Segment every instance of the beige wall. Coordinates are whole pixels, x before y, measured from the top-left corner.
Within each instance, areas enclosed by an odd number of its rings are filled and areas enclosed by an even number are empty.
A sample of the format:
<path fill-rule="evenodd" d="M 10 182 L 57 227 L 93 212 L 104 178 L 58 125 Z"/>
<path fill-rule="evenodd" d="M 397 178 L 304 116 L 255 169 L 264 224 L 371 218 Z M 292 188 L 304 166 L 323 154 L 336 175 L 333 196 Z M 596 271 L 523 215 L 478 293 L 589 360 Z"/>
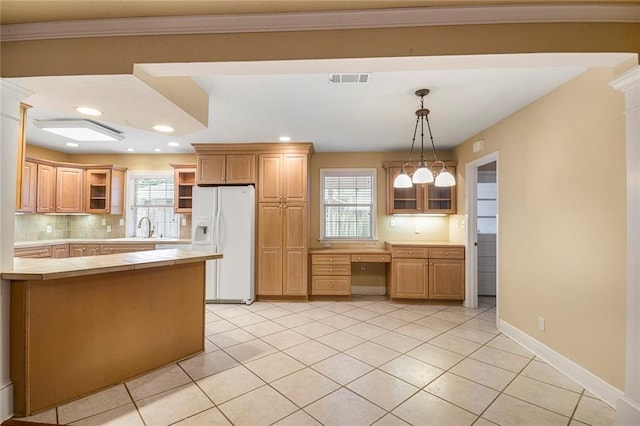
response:
<path fill-rule="evenodd" d="M 495 151 L 499 152 L 498 178 L 499 182 L 499 317 L 620 389 L 624 389 L 625 329 L 626 305 L 625 151 L 624 96 L 607 85 L 617 74 L 611 69 L 593 69 L 581 75 L 461 145 L 455 150 L 459 163 L 459 214 L 464 216 L 464 164 Z M 478 139 L 486 140 L 486 151 L 473 155 L 471 144 Z M 451 238 L 455 241 L 464 241 L 464 230 L 452 227 Z M 537 330 L 537 317 L 545 317 L 546 331 Z"/>
<path fill-rule="evenodd" d="M 405 241 L 449 241 L 449 220 L 447 216 L 429 216 L 425 217 L 391 216 L 386 216 L 386 175 L 382 165 L 383 161 L 390 161 L 407 160 L 409 153 L 373 152 L 362 152 L 348 153 L 340 152 L 338 153 L 317 153 L 312 157 L 310 170 L 311 176 L 310 205 L 310 247 L 315 248 L 322 247 L 319 238 L 320 197 L 319 181 L 321 168 L 377 168 L 377 225 L 378 239 L 375 243 L 377 247 L 384 247 L 384 240 Z M 444 159 L 453 159 L 451 153 L 445 151 L 439 154 Z M 398 226 L 392 229 L 389 222 L 393 217 Z M 415 234 L 415 225 L 420 225 L 420 234 Z M 342 246 L 346 243 L 332 243 L 331 247 Z M 358 245 L 366 245 L 362 243 Z"/>

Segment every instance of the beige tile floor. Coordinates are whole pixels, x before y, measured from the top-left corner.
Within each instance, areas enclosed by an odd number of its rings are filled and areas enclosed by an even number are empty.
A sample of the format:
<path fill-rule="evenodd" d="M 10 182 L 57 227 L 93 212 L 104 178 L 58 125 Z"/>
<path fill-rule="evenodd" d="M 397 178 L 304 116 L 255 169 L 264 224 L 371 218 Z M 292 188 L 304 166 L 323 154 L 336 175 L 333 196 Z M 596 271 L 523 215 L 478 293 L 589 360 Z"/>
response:
<path fill-rule="evenodd" d="M 373 298 L 355 298 L 350 302 L 274 303 L 258 302 L 251 305 L 206 305 L 206 353 L 30 418 L 35 421 L 80 425 L 314 425 L 557 425 L 614 425 L 615 411 L 587 391 L 499 332 L 495 326 L 495 308 L 489 299 L 483 299 L 479 309 L 468 309 L 458 306 L 404 305 Z"/>

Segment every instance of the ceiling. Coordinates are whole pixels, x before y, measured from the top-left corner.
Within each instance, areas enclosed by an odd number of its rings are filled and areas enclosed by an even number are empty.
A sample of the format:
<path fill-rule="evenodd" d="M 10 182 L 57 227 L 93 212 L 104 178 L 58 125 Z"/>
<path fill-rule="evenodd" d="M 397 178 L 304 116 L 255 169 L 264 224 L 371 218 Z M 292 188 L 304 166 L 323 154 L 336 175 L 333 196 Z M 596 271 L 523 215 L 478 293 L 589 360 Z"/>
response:
<path fill-rule="evenodd" d="M 283 135 L 294 141 L 312 142 L 318 152 L 363 151 L 406 151 L 410 146 L 419 100 L 414 94 L 416 89 L 427 88 L 432 91 L 425 99 L 436 145 L 440 149 L 452 148 L 549 92 L 591 67 L 614 66 L 636 55 L 606 54 L 528 54 L 420 57 L 216 63 L 137 64 L 131 75 L 67 76 L 14 78 L 9 80 L 35 93 L 25 101 L 33 106 L 28 113 L 26 132 L 28 143 L 68 153 L 166 153 L 193 153 L 191 143 L 275 142 Z M 549 0 L 362 1 L 233 1 L 77 0 L 57 2 L 54 8 L 49 1 L 21 0 L 0 0 L 2 25 L 59 21 L 134 17 L 274 13 L 336 10 L 361 9 L 405 8 L 431 6 L 463 6 L 555 3 Z M 89 118 L 74 111 L 79 105 L 95 107 L 104 113 L 96 121 L 122 132 L 126 138 L 117 142 L 79 142 L 77 147 L 66 146 L 67 139 L 37 128 L 33 123 L 39 119 Z M 329 73 L 360 73 L 371 73 L 367 84 L 333 84 L 329 82 Z M 162 134 L 150 129 L 156 124 L 168 124 L 176 129 L 172 134 Z M 610 3 L 633 3 L 637 0 L 623 0 Z M 169 146 L 170 141 L 180 146 Z"/>
<path fill-rule="evenodd" d="M 10 80 L 36 93 L 25 101 L 34 107 L 29 110 L 26 131 L 28 143 L 67 153 L 127 153 L 130 147 L 137 153 L 193 153 L 191 143 L 273 142 L 286 135 L 293 141 L 311 141 L 318 152 L 369 151 L 400 151 L 409 150 L 419 101 L 413 92 L 424 87 L 432 91 L 425 99 L 425 106 L 431 110 L 430 119 L 436 146 L 441 149 L 452 148 L 547 93 L 591 67 L 616 65 L 632 57 L 628 54 L 612 54 L 540 54 L 394 58 L 182 64 L 145 64 L 140 70 L 153 78 L 187 77 L 208 95 L 208 120 L 197 120 L 134 75 L 81 76 L 16 78 Z M 94 106 L 104 112 L 96 121 L 125 133 L 125 139 L 117 142 L 80 142 L 78 147 L 66 147 L 68 140 L 35 127 L 33 120 L 55 118 L 86 118 L 73 109 L 80 105 Z M 329 73 L 366 72 L 372 74 L 367 84 L 334 84 L 329 82 Z M 169 124 L 177 130 L 168 136 L 151 130 L 153 124 Z M 169 142 L 178 142 L 178 147 L 167 146 Z"/>

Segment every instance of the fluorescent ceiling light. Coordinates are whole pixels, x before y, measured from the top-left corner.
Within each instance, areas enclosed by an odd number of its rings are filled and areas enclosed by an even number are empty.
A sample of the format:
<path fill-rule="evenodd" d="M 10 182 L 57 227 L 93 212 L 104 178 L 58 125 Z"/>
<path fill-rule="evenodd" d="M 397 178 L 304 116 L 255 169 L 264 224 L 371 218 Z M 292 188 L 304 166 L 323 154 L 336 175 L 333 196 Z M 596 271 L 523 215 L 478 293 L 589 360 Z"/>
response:
<path fill-rule="evenodd" d="M 91 120 L 84 120 L 61 119 L 57 120 L 34 120 L 34 124 L 38 127 L 49 132 L 78 141 L 118 141 L 123 139 L 124 135 L 120 132 L 114 129 L 105 126 Z"/>
<path fill-rule="evenodd" d="M 93 116 L 99 116 L 103 113 L 102 112 L 94 108 L 83 106 L 79 106 L 75 108 L 76 111 L 83 114 Z"/>
<path fill-rule="evenodd" d="M 157 152 L 161 152 L 162 151 L 161 148 L 155 148 L 154 151 Z"/>
<path fill-rule="evenodd" d="M 153 126 L 153 129 L 159 132 L 168 133 L 170 133 L 174 131 L 175 130 L 171 127 L 166 125 L 157 125 Z"/>
<path fill-rule="evenodd" d="M 291 138 L 287 136 L 282 136 L 278 139 L 282 142 L 287 142 L 291 141 Z"/>
<path fill-rule="evenodd" d="M 127 151 L 130 152 L 134 152 L 134 148 L 127 148 Z"/>
<path fill-rule="evenodd" d="M 174 147 L 178 147 L 181 145 L 177 142 L 170 142 L 169 141 L 168 146 Z"/>
<path fill-rule="evenodd" d="M 79 145 L 77 143 L 71 142 L 66 142 L 65 145 L 71 147 L 78 147 Z"/>

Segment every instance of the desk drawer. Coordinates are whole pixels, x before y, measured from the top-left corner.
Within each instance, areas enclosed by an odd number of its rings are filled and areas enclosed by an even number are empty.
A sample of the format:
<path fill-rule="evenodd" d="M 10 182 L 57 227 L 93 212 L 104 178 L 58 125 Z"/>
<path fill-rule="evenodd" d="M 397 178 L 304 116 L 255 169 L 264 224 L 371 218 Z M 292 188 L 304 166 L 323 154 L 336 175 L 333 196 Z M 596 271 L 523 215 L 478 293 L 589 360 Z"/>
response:
<path fill-rule="evenodd" d="M 400 258 L 427 258 L 428 249 L 426 248 L 392 247 L 392 256 Z"/>
<path fill-rule="evenodd" d="M 429 248 L 429 258 L 439 258 L 444 259 L 448 258 L 453 259 L 464 259 L 464 248 L 460 247 L 455 247 L 451 248 Z"/>
<path fill-rule="evenodd" d="M 312 275 L 347 275 L 351 275 L 351 265 L 312 265 Z"/>
<path fill-rule="evenodd" d="M 312 264 L 316 265 L 317 264 L 333 264 L 350 265 L 350 256 L 347 254 L 342 255 L 342 254 L 335 255 L 327 254 L 312 254 Z"/>
<path fill-rule="evenodd" d="M 35 258 L 43 258 L 52 256 L 52 250 L 51 246 L 46 245 L 48 246 L 28 247 L 14 248 L 14 257 Z"/>
<path fill-rule="evenodd" d="M 391 261 L 391 256 L 387 254 L 357 254 L 351 255 L 351 262 L 366 262 L 371 263 L 375 262 L 388 263 Z"/>
<path fill-rule="evenodd" d="M 311 291 L 313 295 L 350 295 L 351 290 L 350 285 L 351 278 L 348 276 L 337 277 L 329 276 L 312 276 L 312 289 Z"/>

